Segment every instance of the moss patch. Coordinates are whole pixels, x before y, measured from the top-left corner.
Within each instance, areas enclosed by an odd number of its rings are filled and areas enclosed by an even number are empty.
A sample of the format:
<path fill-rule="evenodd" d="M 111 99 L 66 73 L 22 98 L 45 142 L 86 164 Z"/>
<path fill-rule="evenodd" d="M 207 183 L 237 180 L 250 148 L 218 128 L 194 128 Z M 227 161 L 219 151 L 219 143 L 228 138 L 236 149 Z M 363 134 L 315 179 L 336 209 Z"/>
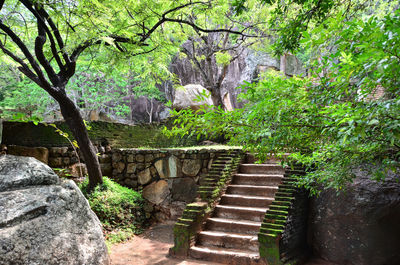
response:
<path fill-rule="evenodd" d="M 86 180 L 79 185 L 83 193 L 88 200 L 91 207 L 98 217 L 102 224 L 107 243 L 111 244 L 121 242 L 131 238 L 134 235 L 142 232 L 142 230 L 145 226 L 146 222 L 145 212 L 143 208 L 144 201 L 140 193 L 118 184 L 106 177 L 103 178 L 104 183 L 89 194 L 86 191 L 88 180 Z"/>

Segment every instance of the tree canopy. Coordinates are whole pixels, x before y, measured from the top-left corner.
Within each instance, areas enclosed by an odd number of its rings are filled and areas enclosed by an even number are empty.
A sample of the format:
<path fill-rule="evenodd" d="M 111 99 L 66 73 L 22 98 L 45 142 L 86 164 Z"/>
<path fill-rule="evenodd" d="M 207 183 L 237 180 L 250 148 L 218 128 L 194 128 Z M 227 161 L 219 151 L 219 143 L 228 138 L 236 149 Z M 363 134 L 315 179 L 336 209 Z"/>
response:
<path fill-rule="evenodd" d="M 277 72 L 266 72 L 258 83 L 246 84 L 247 93 L 241 95 L 247 103 L 244 108 L 228 112 L 218 109 L 203 109 L 196 112 L 187 110 L 183 113 L 175 113 L 177 127 L 170 133 L 183 134 L 191 133 L 205 136 L 216 135 L 224 135 L 231 144 L 244 145 L 247 150 L 258 153 L 261 161 L 268 155 L 274 154 L 285 159 L 285 154 L 290 154 L 286 162 L 294 161 L 303 163 L 310 171 L 306 177 L 300 179 L 300 183 L 315 192 L 320 184 L 340 190 L 353 178 L 353 171 L 361 167 L 372 172 L 377 180 L 384 180 L 387 170 L 400 170 L 400 85 L 399 81 L 400 71 L 400 10 L 382 17 L 375 15 L 347 20 L 345 12 L 339 12 L 311 30 L 302 32 L 302 40 L 300 44 L 303 49 L 309 49 L 313 55 L 310 59 L 309 77 L 298 77 L 288 78 Z"/>

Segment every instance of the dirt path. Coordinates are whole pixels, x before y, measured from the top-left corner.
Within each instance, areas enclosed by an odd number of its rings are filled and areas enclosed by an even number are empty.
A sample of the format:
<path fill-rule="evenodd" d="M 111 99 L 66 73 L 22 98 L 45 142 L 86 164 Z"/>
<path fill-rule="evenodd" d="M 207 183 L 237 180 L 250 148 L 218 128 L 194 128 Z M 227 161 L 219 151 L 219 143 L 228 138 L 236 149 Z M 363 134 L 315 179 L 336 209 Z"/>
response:
<path fill-rule="evenodd" d="M 173 228 L 174 222 L 170 221 L 165 223 L 155 225 L 147 230 L 142 234 L 125 243 L 115 245 L 111 247 L 111 264 L 114 265 L 212 265 L 218 265 L 218 263 L 201 261 L 188 259 L 186 260 L 181 260 L 169 257 L 167 257 L 169 249 L 173 244 Z M 313 259 L 304 265 L 335 265 L 325 261 L 317 259 Z"/>
<path fill-rule="evenodd" d="M 217 264 L 203 261 L 191 260 L 181 260 L 173 258 L 167 256 L 169 248 L 173 245 L 173 228 L 174 222 L 166 222 L 168 223 L 158 224 L 145 231 L 142 235 L 137 236 L 131 240 L 125 243 L 113 245 L 110 253 L 112 265 L 173 265 L 177 264 L 182 265 L 203 265 Z"/>

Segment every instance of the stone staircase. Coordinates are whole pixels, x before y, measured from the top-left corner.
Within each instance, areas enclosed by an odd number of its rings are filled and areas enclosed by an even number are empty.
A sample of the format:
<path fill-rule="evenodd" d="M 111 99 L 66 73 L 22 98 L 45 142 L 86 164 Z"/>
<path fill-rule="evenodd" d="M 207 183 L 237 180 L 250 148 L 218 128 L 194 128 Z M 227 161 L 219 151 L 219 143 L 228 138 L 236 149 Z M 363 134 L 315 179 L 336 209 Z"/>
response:
<path fill-rule="evenodd" d="M 193 258 L 215 262 L 235 265 L 242 264 L 265 264 L 265 261 L 261 260 L 259 256 L 259 245 L 257 236 L 266 212 L 274 199 L 275 194 L 278 190 L 278 185 L 282 182 L 284 171 L 282 167 L 274 163 L 264 164 L 245 164 L 240 165 L 238 172 L 233 176 L 232 181 L 227 187 L 225 194 L 223 194 L 211 217 L 207 218 L 204 228 L 197 236 L 195 245 L 190 248 L 189 255 Z M 251 158 L 246 160 L 251 162 Z"/>

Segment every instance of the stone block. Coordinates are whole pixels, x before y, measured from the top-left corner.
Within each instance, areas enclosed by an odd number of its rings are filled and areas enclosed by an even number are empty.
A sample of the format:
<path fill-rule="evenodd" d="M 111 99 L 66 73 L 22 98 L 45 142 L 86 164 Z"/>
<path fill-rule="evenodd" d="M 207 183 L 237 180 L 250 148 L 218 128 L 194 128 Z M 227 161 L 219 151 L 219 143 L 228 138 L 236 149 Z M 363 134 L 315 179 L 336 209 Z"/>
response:
<path fill-rule="evenodd" d="M 127 157 L 127 162 L 130 163 L 135 162 L 135 158 L 133 154 L 129 154 Z"/>
<path fill-rule="evenodd" d="M 126 173 L 131 174 L 131 173 L 135 173 L 136 169 L 136 164 L 134 163 L 128 163 L 127 166 Z"/>
<path fill-rule="evenodd" d="M 145 157 L 145 162 L 152 162 L 154 158 L 155 157 L 151 154 L 146 154 Z"/>
<path fill-rule="evenodd" d="M 70 158 L 68 157 L 63 157 L 62 161 L 63 159 L 63 164 L 64 166 L 68 166 L 72 163 L 70 163 Z"/>
<path fill-rule="evenodd" d="M 49 162 L 49 151 L 47 148 L 43 147 L 26 147 L 22 146 L 10 145 L 7 152 L 8 154 L 13 155 L 29 157 L 33 157 L 46 164 L 50 163 Z"/>
<path fill-rule="evenodd" d="M 145 185 L 151 182 L 152 177 L 151 176 L 150 170 L 151 169 L 147 168 L 146 169 L 142 171 L 137 174 L 139 184 L 144 185 Z"/>
<path fill-rule="evenodd" d="M 63 167 L 62 166 L 62 157 L 58 157 L 54 158 L 50 158 L 49 161 L 49 166 L 55 168 Z"/>
<path fill-rule="evenodd" d="M 118 162 L 122 160 L 122 154 L 118 152 L 114 152 L 112 155 L 112 161 L 114 162 Z"/>
<path fill-rule="evenodd" d="M 136 155 L 136 161 L 141 163 L 145 161 L 145 159 L 144 155 L 140 154 Z"/>
<path fill-rule="evenodd" d="M 154 204 L 160 204 L 170 193 L 169 189 L 168 188 L 168 183 L 164 180 L 159 180 L 161 181 L 154 182 L 144 188 L 142 193 L 144 198 L 150 202 Z"/>
<path fill-rule="evenodd" d="M 198 174 L 201 168 L 201 160 L 195 159 L 196 160 L 190 159 L 185 159 L 183 162 L 182 168 L 182 172 L 186 175 L 194 177 L 195 176 Z"/>

